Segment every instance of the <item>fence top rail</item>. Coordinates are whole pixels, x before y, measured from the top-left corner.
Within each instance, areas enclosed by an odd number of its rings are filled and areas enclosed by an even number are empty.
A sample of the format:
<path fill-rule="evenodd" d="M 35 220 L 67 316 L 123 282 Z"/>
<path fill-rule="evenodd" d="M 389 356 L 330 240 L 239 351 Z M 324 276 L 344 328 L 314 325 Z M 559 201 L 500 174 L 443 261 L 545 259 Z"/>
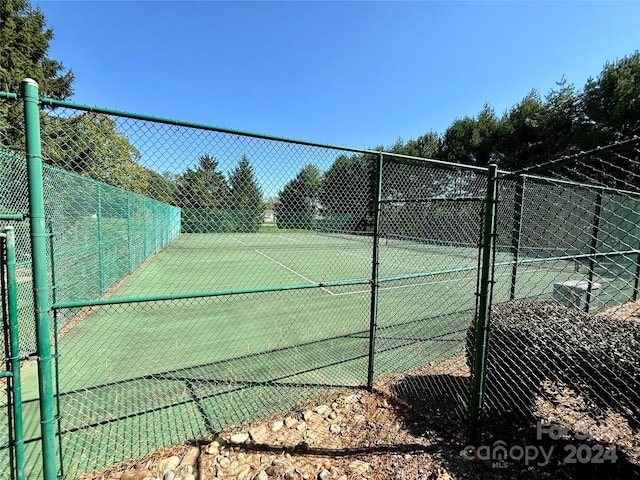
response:
<path fill-rule="evenodd" d="M 253 138 L 300 145 L 349 152 L 357 154 L 378 155 L 390 156 L 394 158 L 418 162 L 444 168 L 472 170 L 480 172 L 486 172 L 487 168 L 413 156 L 377 150 L 363 149 L 314 142 L 230 129 L 192 122 L 183 121 L 111 109 L 42 97 L 40 101 L 42 105 L 54 108 L 59 107 L 109 115 L 182 127 L 192 128 Z"/>
<path fill-rule="evenodd" d="M 544 171 L 550 168 L 564 165 L 593 157 L 628 147 L 633 146 L 640 147 L 640 136 L 636 135 L 631 138 L 626 140 L 617 142 L 601 147 L 596 148 L 588 151 L 582 151 L 573 155 L 565 156 L 541 163 L 532 165 L 513 172 L 501 172 L 503 179 L 515 178 L 524 175 L 529 175 L 538 172 Z"/>
<path fill-rule="evenodd" d="M 534 175 L 524 174 L 519 177 L 530 180 L 545 183 L 564 185 L 571 187 L 578 188 L 606 193 L 616 194 L 636 197 L 640 197 L 640 192 L 622 189 L 619 189 L 602 185 L 582 183 L 569 180 L 559 179 Z M 505 179 L 503 176 L 500 180 Z"/>
<path fill-rule="evenodd" d="M 18 100 L 19 96 L 17 94 L 9 92 L 0 91 L 0 99 L 17 100 Z"/>

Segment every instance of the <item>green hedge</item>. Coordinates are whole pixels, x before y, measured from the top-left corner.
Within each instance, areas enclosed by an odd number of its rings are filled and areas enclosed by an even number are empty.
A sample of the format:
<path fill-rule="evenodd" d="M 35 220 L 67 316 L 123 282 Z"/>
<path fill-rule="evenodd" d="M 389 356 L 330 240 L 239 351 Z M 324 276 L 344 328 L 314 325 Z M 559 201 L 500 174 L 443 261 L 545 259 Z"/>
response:
<path fill-rule="evenodd" d="M 276 224 L 279 229 L 291 229 L 314 230 L 316 226 L 315 223 L 315 215 L 311 212 L 294 212 L 280 211 L 276 213 Z"/>
<path fill-rule="evenodd" d="M 263 213 L 261 210 L 245 211 L 237 210 L 239 211 L 216 209 L 204 209 L 182 208 L 182 233 L 236 233 L 240 232 L 249 233 L 259 232 L 258 231 L 263 221 Z"/>

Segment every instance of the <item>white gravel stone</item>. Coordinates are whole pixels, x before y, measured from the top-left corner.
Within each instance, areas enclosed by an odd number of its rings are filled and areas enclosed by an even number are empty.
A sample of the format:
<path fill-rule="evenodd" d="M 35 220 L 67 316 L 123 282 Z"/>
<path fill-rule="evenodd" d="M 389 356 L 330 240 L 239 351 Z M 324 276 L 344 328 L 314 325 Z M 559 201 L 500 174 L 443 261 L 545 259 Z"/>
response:
<path fill-rule="evenodd" d="M 236 433 L 230 437 L 229 441 L 234 444 L 241 444 L 246 442 L 249 438 L 249 434 L 245 433 Z"/>

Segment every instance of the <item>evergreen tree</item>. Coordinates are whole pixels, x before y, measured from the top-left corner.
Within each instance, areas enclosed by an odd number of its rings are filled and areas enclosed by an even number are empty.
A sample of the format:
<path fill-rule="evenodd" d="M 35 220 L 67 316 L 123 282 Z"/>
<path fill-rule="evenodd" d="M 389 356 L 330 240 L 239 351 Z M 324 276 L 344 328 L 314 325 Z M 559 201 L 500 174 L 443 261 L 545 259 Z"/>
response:
<path fill-rule="evenodd" d="M 279 202 L 276 206 L 275 210 L 276 220 L 278 228 L 307 229 L 314 229 L 314 216 L 319 212 L 319 197 L 321 186 L 321 175 L 319 170 L 316 166 L 309 164 L 302 168 L 295 178 L 285 185 L 283 189 L 279 193 Z"/>
<path fill-rule="evenodd" d="M 640 135 L 640 51 L 612 63 L 607 63 L 596 79 L 591 78 L 586 82 L 581 99 L 582 107 L 587 127 L 587 136 L 584 147 L 589 149 L 609 143 L 629 138 L 635 135 Z"/>
<path fill-rule="evenodd" d="M 263 211 L 262 192 L 258 184 L 252 167 L 247 157 L 243 155 L 237 166 L 229 175 L 230 198 L 229 206 L 233 213 L 234 230 L 242 232 L 257 232 L 263 220 Z"/>
<path fill-rule="evenodd" d="M 195 169 L 187 168 L 183 174 L 178 177 L 176 189 L 176 204 L 183 208 L 208 209 L 229 209 L 229 187 L 224 176 L 218 169 L 218 161 L 208 155 L 204 155 L 199 158 L 197 167 Z"/>
<path fill-rule="evenodd" d="M 188 168 L 177 178 L 175 190 L 175 204 L 182 208 L 182 225 L 184 233 L 205 233 L 228 232 L 235 230 L 229 211 L 230 197 L 229 187 L 224 175 L 218 169 L 218 161 L 208 155 L 203 155 L 198 159 L 198 164 L 194 169 Z"/>
<path fill-rule="evenodd" d="M 53 39 L 53 30 L 47 27 L 43 13 L 37 8 L 33 8 L 27 0 L 1 0 L 0 5 L 0 91 L 19 92 L 21 81 L 27 76 L 37 81 L 41 95 L 57 99 L 68 99 L 72 93 L 73 73 L 65 68 L 61 62 L 48 57 L 49 42 Z M 0 144 L 18 150 L 24 143 L 22 128 L 23 119 L 22 108 L 17 103 L 0 102 Z"/>
<path fill-rule="evenodd" d="M 354 155 L 350 156 L 340 155 L 324 175 L 320 195 L 320 201 L 323 211 L 323 220 L 320 226 L 327 231 L 345 230 L 352 231 L 366 228 L 370 205 L 372 180 L 371 175 L 371 163 L 362 155 Z"/>
<path fill-rule="evenodd" d="M 501 166 L 507 169 L 516 170 L 527 165 L 527 160 L 533 158 L 540 158 L 544 148 L 543 126 L 545 121 L 546 110 L 544 102 L 537 91 L 533 90 L 516 105 L 511 108 L 503 115 L 498 140 L 497 148 L 499 152 Z"/>
<path fill-rule="evenodd" d="M 442 143 L 442 155 L 445 161 L 481 166 L 485 166 L 498 160 L 498 155 L 496 149 L 496 143 L 500 133 L 500 123 L 492 107 L 486 104 L 476 117 L 466 117 L 455 120 L 451 126 L 445 132 Z"/>

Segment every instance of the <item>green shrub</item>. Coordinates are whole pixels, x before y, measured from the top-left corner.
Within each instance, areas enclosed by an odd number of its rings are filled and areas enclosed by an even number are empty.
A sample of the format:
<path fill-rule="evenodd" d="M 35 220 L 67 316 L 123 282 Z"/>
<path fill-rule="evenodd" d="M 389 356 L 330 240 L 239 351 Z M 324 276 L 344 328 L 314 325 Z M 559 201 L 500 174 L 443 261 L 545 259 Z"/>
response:
<path fill-rule="evenodd" d="M 263 212 L 258 210 L 252 211 L 212 209 L 204 209 L 182 208 L 182 233 L 225 233 L 236 232 L 253 233 L 258 232 L 263 220 Z"/>

